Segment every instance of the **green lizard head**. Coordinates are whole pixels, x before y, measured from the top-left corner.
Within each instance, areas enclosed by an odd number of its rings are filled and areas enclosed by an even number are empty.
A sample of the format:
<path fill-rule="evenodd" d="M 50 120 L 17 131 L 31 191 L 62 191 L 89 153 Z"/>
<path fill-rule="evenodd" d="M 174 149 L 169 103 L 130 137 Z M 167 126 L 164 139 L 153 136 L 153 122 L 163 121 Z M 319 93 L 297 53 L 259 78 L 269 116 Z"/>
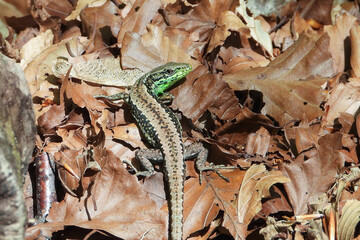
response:
<path fill-rule="evenodd" d="M 187 75 L 192 69 L 191 65 L 186 63 L 179 63 L 171 62 L 156 68 L 152 70 L 149 74 L 151 76 L 151 80 L 155 86 L 154 87 L 153 89 L 156 95 L 160 95 L 178 81 Z"/>

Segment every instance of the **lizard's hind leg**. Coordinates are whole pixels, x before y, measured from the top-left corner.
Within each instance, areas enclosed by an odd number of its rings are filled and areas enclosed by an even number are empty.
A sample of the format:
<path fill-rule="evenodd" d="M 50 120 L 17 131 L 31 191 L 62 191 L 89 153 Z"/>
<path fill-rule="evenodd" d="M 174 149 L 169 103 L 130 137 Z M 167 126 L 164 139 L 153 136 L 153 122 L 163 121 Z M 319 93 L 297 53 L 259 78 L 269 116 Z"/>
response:
<path fill-rule="evenodd" d="M 136 159 L 139 160 L 139 161 L 145 170 L 143 171 L 137 171 L 136 174 L 138 176 L 143 176 L 148 177 L 154 174 L 155 170 L 151 161 L 155 161 L 159 162 L 163 161 L 163 157 L 160 150 L 156 149 L 140 149 L 142 150 L 138 150 L 135 154 Z"/>
<path fill-rule="evenodd" d="M 208 150 L 199 142 L 190 145 L 185 148 L 185 159 L 187 159 L 197 157 L 197 159 L 195 163 L 200 175 L 199 174 L 200 185 L 202 181 L 202 172 L 205 171 L 213 171 L 217 173 L 221 178 L 228 182 L 230 181 L 218 171 L 220 170 L 218 169 L 234 169 L 237 167 L 231 166 L 219 165 L 215 165 L 212 163 L 208 164 L 210 165 L 205 165 L 206 160 L 207 162 Z"/>

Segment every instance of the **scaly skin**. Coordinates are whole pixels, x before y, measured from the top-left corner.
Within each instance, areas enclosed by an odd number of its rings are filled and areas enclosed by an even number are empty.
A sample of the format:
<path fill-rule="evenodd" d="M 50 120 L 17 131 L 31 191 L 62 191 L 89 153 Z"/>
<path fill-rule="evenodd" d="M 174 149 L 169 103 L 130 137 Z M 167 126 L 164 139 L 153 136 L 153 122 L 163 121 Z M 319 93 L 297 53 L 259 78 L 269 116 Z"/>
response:
<path fill-rule="evenodd" d="M 170 108 L 167 107 L 158 97 L 165 90 L 179 80 L 187 75 L 191 70 L 190 64 L 176 63 L 169 63 L 155 69 L 139 78 L 134 85 L 130 89 L 128 98 L 125 99 L 131 107 L 132 113 L 145 137 L 155 148 L 160 149 L 165 161 L 165 175 L 168 182 L 170 197 L 170 215 L 171 227 L 170 232 L 172 240 L 182 240 L 183 232 L 183 207 L 184 185 L 185 172 L 184 153 L 184 147 L 182 141 L 182 131 L 180 123 Z"/>
<path fill-rule="evenodd" d="M 147 171 L 137 172 L 137 175 L 148 176 L 154 173 L 154 169 L 149 160 L 164 160 L 165 164 L 165 176 L 168 182 L 170 197 L 170 234 L 172 240 L 182 240 L 183 234 L 183 207 L 185 168 L 184 159 L 191 158 L 197 156 L 196 166 L 200 173 L 200 181 L 202 171 L 215 171 L 222 178 L 228 182 L 229 180 L 219 173 L 218 169 L 235 169 L 232 166 L 228 167 L 221 165 L 213 165 L 205 166 L 208 151 L 199 143 L 195 143 L 189 146 L 185 149 L 182 142 L 182 131 L 180 123 L 170 108 L 163 103 L 170 95 L 162 95 L 165 90 L 184 77 L 191 71 L 191 65 L 183 63 L 168 63 L 153 70 L 147 73 L 137 80 L 135 84 L 129 89 L 129 94 L 125 93 L 116 94 L 111 96 L 97 95 L 94 97 L 111 100 L 124 99 L 131 107 L 132 113 L 145 137 L 158 150 L 141 150 L 136 153 L 136 157 L 143 165 Z"/>

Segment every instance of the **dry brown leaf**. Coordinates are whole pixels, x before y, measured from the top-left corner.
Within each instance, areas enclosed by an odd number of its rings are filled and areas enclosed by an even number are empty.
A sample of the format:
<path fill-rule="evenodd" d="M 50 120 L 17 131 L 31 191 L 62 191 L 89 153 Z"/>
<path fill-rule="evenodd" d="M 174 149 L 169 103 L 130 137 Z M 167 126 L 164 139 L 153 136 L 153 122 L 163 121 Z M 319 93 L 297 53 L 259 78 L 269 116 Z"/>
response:
<path fill-rule="evenodd" d="M 235 73 L 244 70 L 252 68 L 260 67 L 264 67 L 270 63 L 270 61 L 263 56 L 257 53 L 250 49 L 242 48 L 238 49 L 233 47 L 225 48 L 222 47 L 220 50 L 219 55 L 223 60 L 226 64 L 223 67 L 223 71 L 224 75 Z"/>
<path fill-rule="evenodd" d="M 350 31 L 351 49 L 351 57 L 350 59 L 351 65 L 356 77 L 360 78 L 360 47 L 359 49 L 360 43 L 360 26 L 353 26 Z"/>
<path fill-rule="evenodd" d="M 325 34 L 319 39 L 316 37 L 309 37 L 304 35 L 294 44 L 266 67 L 249 69 L 237 73 L 224 75 L 224 80 L 235 90 L 247 90 L 247 89 L 260 91 L 264 96 L 265 106 L 262 111 L 263 114 L 267 114 L 273 117 L 282 125 L 291 119 L 312 119 L 321 115 L 322 111 L 320 105 L 322 98 L 322 89 L 320 86 L 329 79 L 319 77 L 331 77 L 334 73 L 332 67 L 333 65 L 331 56 L 328 51 L 329 45 L 329 37 Z"/>
<path fill-rule="evenodd" d="M 342 134 L 338 133 L 326 135 L 320 138 L 318 142 L 318 146 L 313 157 L 310 152 L 302 153 L 290 164 L 280 164 L 279 168 L 283 173 L 286 176 L 290 178 L 291 182 L 284 184 L 294 211 L 294 215 L 307 214 L 308 212 L 308 204 L 316 200 L 323 193 L 325 193 L 334 181 L 338 171 L 344 166 L 344 162 L 339 157 L 338 151 L 342 148 L 341 138 L 342 140 Z"/>
<path fill-rule="evenodd" d="M 294 17 L 293 21 L 290 21 L 277 31 L 276 32 L 273 41 L 275 46 L 280 47 L 281 47 L 282 51 L 284 51 L 289 47 L 295 42 L 301 33 L 306 32 L 314 32 L 314 31 L 310 25 L 308 24 L 306 20 L 300 17 L 300 13 L 296 13 Z M 294 37 L 292 31 L 293 31 L 296 33 Z"/>
<path fill-rule="evenodd" d="M 246 8 L 246 4 L 244 0 L 240 0 L 240 6 L 236 8 L 236 12 L 240 14 L 244 19 L 246 23 L 246 25 L 250 30 L 250 34 L 254 40 L 260 44 L 267 52 L 270 56 L 272 59 L 273 57 L 273 51 L 272 42 L 268 33 L 264 29 L 260 20 L 257 18 L 252 17 L 248 15 Z"/>
<path fill-rule="evenodd" d="M 356 21 L 356 17 L 351 15 L 345 14 L 338 19 L 335 25 L 331 26 L 325 26 L 324 31 L 328 33 L 330 37 L 330 44 L 329 46 L 333 61 L 333 68 L 336 74 L 344 71 L 345 65 L 345 61 L 344 42 L 345 38 L 349 36 L 350 30 Z"/>
<path fill-rule="evenodd" d="M 268 131 L 263 127 L 260 127 L 260 129 L 254 133 L 249 134 L 248 137 L 246 147 L 244 151 L 250 155 L 259 155 L 263 157 L 265 157 L 267 153 L 270 143 L 270 135 Z"/>
<path fill-rule="evenodd" d="M 156 67 L 164 64 L 168 62 L 182 62 L 191 64 L 193 68 L 196 68 L 200 63 L 194 60 L 179 46 L 172 43 L 169 38 L 163 35 L 163 30 L 151 24 L 147 26 L 149 32 L 141 37 L 135 33 L 126 33 L 123 42 L 124 44 L 121 50 L 122 54 L 121 63 L 124 68 L 133 68 L 135 67 L 145 72 L 147 72 Z"/>
<path fill-rule="evenodd" d="M 199 118 L 208 110 L 219 118 L 226 121 L 234 118 L 240 110 L 240 107 L 237 99 L 233 92 L 225 82 L 221 80 L 221 76 L 209 74 L 205 67 L 202 66 L 189 74 L 187 78 L 187 81 L 172 91 L 172 92 L 176 97 L 173 103 L 174 108 L 178 108 L 187 117 L 191 119 L 195 125 L 199 124 Z"/>
<path fill-rule="evenodd" d="M 56 62 L 58 57 L 64 57 L 69 58 L 71 57 L 66 46 L 68 45 L 71 50 L 76 53 L 80 55 L 84 50 L 84 44 L 87 40 L 83 37 L 75 38 L 64 40 L 57 44 L 55 44 L 47 48 L 43 51 L 28 64 L 24 71 L 27 80 L 32 94 L 33 96 L 37 90 L 39 90 L 40 86 L 47 76 L 52 74 L 52 67 Z"/>
<path fill-rule="evenodd" d="M 60 91 L 60 103 L 63 104 L 65 94 L 68 99 L 72 99 L 73 102 L 81 108 L 86 108 L 88 111 L 90 119 L 96 133 L 100 133 L 100 129 L 97 124 L 97 120 L 101 117 L 101 113 L 107 106 L 107 105 L 93 97 L 96 93 L 93 87 L 89 86 L 85 84 L 79 84 L 71 81 L 67 79 L 64 79 Z"/>
<path fill-rule="evenodd" d="M 55 36 L 60 32 L 60 23 L 65 21 L 65 18 L 70 14 L 74 7 L 68 0 L 59 1 L 55 0 L 46 0 L 31 4 L 29 8 L 28 8 L 33 17 L 37 22 L 41 28 L 48 29 L 52 29 Z M 55 18 L 58 21 L 54 21 Z"/>
<path fill-rule="evenodd" d="M 279 212 L 293 212 L 293 210 L 289 202 L 288 202 L 286 193 L 283 191 L 281 187 L 277 187 L 276 185 L 273 185 L 272 190 L 274 190 L 270 192 L 271 196 L 270 198 L 264 199 L 262 201 L 262 208 L 260 212 L 259 213 L 260 215 L 264 215 L 268 217 L 269 215 L 276 214 Z"/>
<path fill-rule="evenodd" d="M 299 126 L 290 126 L 292 127 L 286 126 L 284 129 L 286 139 L 289 144 L 294 155 L 296 156 L 304 151 L 306 151 L 313 147 L 315 147 L 318 145 L 320 126 L 321 128 L 320 123 L 315 124 L 311 124 L 310 125 L 308 121 L 304 121 L 300 122 Z"/>
<path fill-rule="evenodd" d="M 308 1 L 303 1 L 299 4 L 302 9 L 302 15 L 306 15 L 304 17 L 306 20 L 313 19 L 317 22 L 323 24 L 323 25 L 332 23 L 331 18 L 331 13 L 333 5 L 333 1 L 332 0 L 312 1 Z M 303 12 L 307 10 L 306 14 Z"/>
<path fill-rule="evenodd" d="M 214 30 L 208 46 L 207 53 L 209 53 L 215 48 L 220 45 L 223 45 L 226 39 L 231 33 L 230 31 L 238 31 L 242 28 L 247 28 L 246 26 L 241 20 L 235 13 L 228 10 L 220 13 L 217 23 L 218 27 Z"/>
<path fill-rule="evenodd" d="M 9 3 L 6 1 L 1 1 L 0 4 L 1 10 L 0 18 L 2 22 L 5 22 L 5 17 L 10 17 L 14 16 L 16 17 L 20 17 L 24 16 L 25 12 L 23 12 L 19 9 L 10 3 Z"/>
<path fill-rule="evenodd" d="M 91 128 L 88 124 L 83 127 L 84 123 L 75 130 L 69 128 L 71 128 L 77 127 L 73 125 L 67 126 L 68 130 L 64 127 L 59 128 L 56 132 L 58 136 L 62 137 L 63 141 L 63 146 L 69 148 L 69 149 L 78 151 L 83 149 L 86 148 L 87 143 L 86 142 L 86 137 L 87 131 L 91 130 Z M 78 115 L 79 121 L 84 121 L 84 120 L 81 115 Z M 82 127 L 84 128 L 79 128 Z"/>
<path fill-rule="evenodd" d="M 261 210 L 262 206 L 261 200 L 266 197 L 270 197 L 270 187 L 277 183 L 285 183 L 289 181 L 288 177 L 283 176 L 281 172 L 275 170 L 267 171 L 265 167 L 262 163 L 261 165 L 252 165 L 246 172 L 240 188 L 237 200 L 237 211 L 238 221 L 243 224 L 248 225 L 257 213 Z"/>
<path fill-rule="evenodd" d="M 138 127 L 133 123 L 132 123 L 125 126 L 118 126 L 111 129 L 111 130 L 113 133 L 113 137 L 114 139 L 118 139 L 122 141 L 124 141 L 129 144 L 134 148 L 140 147 L 141 149 L 146 148 L 144 144 L 141 140 L 141 136 Z"/>
<path fill-rule="evenodd" d="M 223 11 L 230 10 L 234 10 L 236 5 L 237 6 L 239 1 L 237 0 L 224 1 L 220 0 L 206 0 L 202 1 L 193 8 L 189 13 L 192 16 L 202 20 L 215 22 Z"/>
<path fill-rule="evenodd" d="M 106 160 L 91 190 L 92 194 L 82 197 L 80 201 L 76 198 L 67 195 L 64 201 L 52 206 L 48 219 L 49 223 L 41 224 L 34 227 L 34 228 L 52 232 L 51 229 L 57 230 L 61 227 L 68 226 L 77 226 L 82 228 L 102 230 L 124 239 L 139 239 L 144 235 L 144 239 L 161 239 L 165 237 L 167 226 L 166 222 L 167 214 L 163 211 L 157 209 L 155 203 L 146 194 L 142 189 L 135 176 L 132 176 L 125 170 L 122 162 L 112 154 L 108 152 Z M 32 232 L 32 227 L 27 230 Z"/>
<path fill-rule="evenodd" d="M 52 105 L 47 112 L 42 115 L 37 119 L 37 123 L 40 130 L 43 134 L 49 134 L 49 131 L 53 131 L 55 127 L 60 125 L 65 118 L 65 110 L 63 105 Z"/>
<path fill-rule="evenodd" d="M 89 7 L 100 6 L 106 3 L 106 0 L 79 0 L 76 5 L 76 7 L 71 13 L 69 16 L 67 16 L 65 20 L 69 21 L 74 20 L 78 17 L 81 11 L 85 8 Z"/>
<path fill-rule="evenodd" d="M 322 120 L 322 134 L 333 129 L 336 123 L 335 121 L 339 118 L 341 113 L 347 113 L 355 116 L 360 106 L 360 79 L 350 79 L 349 78 L 350 82 L 345 84 L 340 83 L 330 92 L 330 97 L 325 105 L 326 112 Z"/>
<path fill-rule="evenodd" d="M 272 122 L 269 118 L 264 115 L 255 113 L 245 107 L 241 109 L 236 117 L 234 122 L 228 122 L 223 125 L 214 131 L 214 135 L 216 136 L 218 140 L 224 143 L 233 145 L 238 146 L 242 146 L 246 144 L 248 137 L 249 133 L 252 133 L 257 131 L 263 126 L 271 128 L 273 126 Z"/>
<path fill-rule="evenodd" d="M 222 171 L 220 172 L 231 181 L 228 183 L 222 179 L 216 174 L 212 173 L 204 178 L 202 185 L 199 185 L 199 178 L 192 178 L 185 182 L 185 193 L 184 216 L 184 236 L 185 238 L 191 234 L 200 230 L 209 225 L 215 218 L 217 216 L 220 209 L 224 211 L 231 219 L 235 219 L 233 215 L 230 211 L 234 212 L 234 199 L 243 177 L 244 172 L 239 170 L 236 170 L 228 172 Z M 232 232 L 233 236 L 236 236 L 236 234 L 246 235 L 246 229 L 243 229 L 243 232 Z M 232 222 L 228 222 L 227 227 L 236 227 L 237 221 Z"/>
<path fill-rule="evenodd" d="M 25 69 L 28 63 L 30 62 L 43 51 L 47 48 L 51 46 L 53 43 L 54 36 L 51 30 L 47 30 L 46 32 L 40 33 L 35 37 L 26 42 L 20 50 L 20 56 L 21 60 L 20 64 L 23 70 L 24 69 Z"/>
<path fill-rule="evenodd" d="M 101 29 L 107 26 L 110 27 L 113 37 L 117 37 L 118 33 L 119 33 L 122 21 L 121 17 L 119 16 L 120 12 L 119 8 L 111 1 L 105 1 L 105 3 L 100 3 L 102 5 L 98 5 L 99 0 L 94 7 L 87 7 L 81 12 L 80 17 L 84 28 L 89 36 L 93 36 L 94 31 L 101 37 L 100 29 Z"/>
<path fill-rule="evenodd" d="M 158 11 L 163 5 L 160 0 L 136 0 L 133 5 L 131 9 L 127 16 L 124 20 L 119 33 L 117 37 L 119 47 L 123 46 L 125 47 L 130 42 L 125 41 L 126 36 L 127 32 L 134 34 L 143 34 L 146 29 L 146 27 L 158 12 Z"/>

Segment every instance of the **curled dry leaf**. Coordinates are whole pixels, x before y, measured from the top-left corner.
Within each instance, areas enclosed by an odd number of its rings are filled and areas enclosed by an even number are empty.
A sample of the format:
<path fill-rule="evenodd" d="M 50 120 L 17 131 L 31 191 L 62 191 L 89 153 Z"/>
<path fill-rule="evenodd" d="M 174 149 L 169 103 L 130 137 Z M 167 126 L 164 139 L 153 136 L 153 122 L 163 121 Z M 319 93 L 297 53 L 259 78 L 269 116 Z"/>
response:
<path fill-rule="evenodd" d="M 132 123 L 125 126 L 118 126 L 111 129 L 113 132 L 113 138 L 116 139 L 123 141 L 124 141 L 129 144 L 133 147 L 136 148 L 136 147 L 145 148 L 145 146 L 143 142 L 142 143 L 141 138 L 139 130 L 135 124 L 133 123 Z"/>
<path fill-rule="evenodd" d="M 342 214 L 337 225 L 337 236 L 339 240 L 350 240 L 354 238 L 354 234 L 357 226 L 360 220 L 359 221 L 360 211 L 360 201 L 356 200 L 350 200 L 345 203 L 345 205 L 342 210 Z"/>
<path fill-rule="evenodd" d="M 189 54 L 184 51 L 181 47 L 171 42 L 169 38 L 164 35 L 162 29 L 154 25 L 148 24 L 148 33 L 143 35 L 142 37 L 136 33 L 126 33 L 123 42 L 123 46 L 121 50 L 122 56 L 121 61 L 123 68 L 131 68 L 136 67 L 141 70 L 146 72 L 156 67 L 164 64 L 168 62 L 182 62 L 191 64 L 194 70 L 200 63 L 192 59 Z"/>
<path fill-rule="evenodd" d="M 89 7 L 100 6 L 106 3 L 106 0 L 79 0 L 78 2 L 77 0 L 76 8 L 72 11 L 70 15 L 65 18 L 66 22 L 67 21 L 75 20 L 78 17 L 80 13 L 84 8 Z"/>
<path fill-rule="evenodd" d="M 288 177 L 283 176 L 281 172 L 276 170 L 267 171 L 264 165 L 260 164 L 261 165 L 252 165 L 246 172 L 240 188 L 237 200 L 237 211 L 238 221 L 243 224 L 248 225 L 255 215 L 261 210 L 262 206 L 261 200 L 266 197 L 270 197 L 270 192 L 269 188 L 274 184 L 279 183 L 284 183 L 289 181 Z"/>
<path fill-rule="evenodd" d="M 238 5 L 239 1 L 237 0 L 231 0 L 227 1 L 219 0 L 206 0 L 202 1 L 193 8 L 189 13 L 192 17 L 204 20 L 205 21 L 209 21 L 216 22 L 221 13 L 227 10 L 232 10 Z"/>
<path fill-rule="evenodd" d="M 299 126 L 285 126 L 284 130 L 285 134 L 286 140 L 290 146 L 292 153 L 296 156 L 304 151 L 306 151 L 313 147 L 315 147 L 318 145 L 320 126 L 321 128 L 320 123 L 315 124 L 311 124 L 307 121 L 304 121 L 300 122 Z"/>
<path fill-rule="evenodd" d="M 86 107 L 89 113 L 90 118 L 95 129 L 95 133 L 99 133 L 100 129 L 96 124 L 97 120 L 101 117 L 101 113 L 107 106 L 107 105 L 99 101 L 91 95 L 91 93 L 88 88 L 87 85 L 83 84 L 79 84 L 68 80 L 64 80 L 61 89 L 60 90 L 61 97 L 65 92 L 65 95 L 81 108 L 82 108 Z"/>
<path fill-rule="evenodd" d="M 360 78 L 360 34 L 360 26 L 353 26 L 350 31 L 351 49 L 351 57 L 350 59 L 351 65 L 356 77 Z"/>
<path fill-rule="evenodd" d="M 299 155 L 294 161 L 289 164 L 280 164 L 279 168 L 291 181 L 284 184 L 294 211 L 294 215 L 306 214 L 308 209 L 308 204 L 316 200 L 321 194 L 326 192 L 330 186 L 334 181 L 338 171 L 344 166 L 344 162 L 339 157 L 338 151 L 342 148 L 341 138 L 342 140 L 342 134 L 338 133 L 325 135 L 318 140 L 318 146 L 314 152 L 306 152 Z"/>
<path fill-rule="evenodd" d="M 225 121 L 233 119 L 238 113 L 240 109 L 236 96 L 226 83 L 222 80 L 220 75 L 209 74 L 205 67 L 203 65 L 189 74 L 187 78 L 188 80 L 171 92 L 176 96 L 177 96 L 173 102 L 174 109 L 175 107 L 182 111 L 185 116 L 191 119 L 198 126 L 200 117 L 208 110 L 220 119 Z"/>
<path fill-rule="evenodd" d="M 302 35 L 299 40 L 273 61 L 268 66 L 250 69 L 231 74 L 224 75 L 224 80 L 235 90 L 245 90 L 252 89 L 262 92 L 265 103 L 265 106 L 262 111 L 263 114 L 267 114 L 273 117 L 283 126 L 289 119 L 307 119 L 311 120 L 322 115 L 320 104 L 323 99 L 321 85 L 325 83 L 328 79 L 325 77 L 331 77 L 334 73 L 331 55 L 328 50 L 329 46 L 329 36 L 325 33 L 322 37 L 314 36 L 311 37 Z"/>
<path fill-rule="evenodd" d="M 339 119 L 341 113 L 347 113 L 355 116 L 360 106 L 360 79 L 348 79 L 351 81 L 345 84 L 339 83 L 331 92 L 330 97 L 325 105 L 326 112 L 323 118 L 322 125 L 322 134 L 324 134 L 324 131 L 331 131 L 336 123 L 335 120 Z"/>
<path fill-rule="evenodd" d="M 271 129 L 273 125 L 270 119 L 264 115 L 255 113 L 248 109 L 249 108 L 243 107 L 239 112 L 235 118 L 235 121 L 228 122 L 223 125 L 214 131 L 214 135 L 217 136 L 218 140 L 224 143 L 237 145 L 245 145 L 248 139 L 248 135 L 259 130 L 263 126 L 267 127 Z"/>
<path fill-rule="evenodd" d="M 35 37 L 26 42 L 20 50 L 20 55 L 21 61 L 20 65 L 24 70 L 29 62 L 30 62 L 38 55 L 44 50 L 49 47 L 53 44 L 54 36 L 51 30 L 49 29 L 42 33 L 41 33 Z"/>
<path fill-rule="evenodd" d="M 223 69 L 223 74 L 225 75 L 234 73 L 251 68 L 262 67 L 264 67 L 270 63 L 270 61 L 268 60 L 263 56 L 257 53 L 250 49 L 242 48 L 238 49 L 238 48 L 231 47 L 227 48 L 222 47 L 220 50 L 219 55 L 223 60 L 226 64 L 224 64 Z"/>
<path fill-rule="evenodd" d="M 330 38 L 330 42 L 329 49 L 332 56 L 333 62 L 333 68 L 336 74 L 344 71 L 345 65 L 345 59 L 344 42 L 345 38 L 349 36 L 351 28 L 356 20 L 356 17 L 348 14 L 345 14 L 338 18 L 335 25 L 329 25 L 324 27 L 325 32 L 329 33 Z"/>
<path fill-rule="evenodd" d="M 37 229 L 46 230 L 63 228 L 70 225 L 90 229 L 96 229 L 108 232 L 115 236 L 125 239 L 139 239 L 144 235 L 144 239 L 164 239 L 166 231 L 166 225 L 167 213 L 156 208 L 155 202 L 148 197 L 137 180 L 135 176 L 131 176 L 123 167 L 123 163 L 109 152 L 106 161 L 93 186 L 90 194 L 79 199 L 67 195 L 64 201 L 57 204 L 53 204 L 48 219 L 49 223 L 41 224 L 27 230 L 31 232 Z"/>
<path fill-rule="evenodd" d="M 277 31 L 276 32 L 273 41 L 275 46 L 280 47 L 281 47 L 282 51 L 284 51 L 289 47 L 298 39 L 299 35 L 305 32 L 314 32 L 314 31 L 310 25 L 308 24 L 306 20 L 300 17 L 300 13 L 296 13 L 292 20 L 287 23 Z"/>
<path fill-rule="evenodd" d="M 163 4 L 160 0 L 139 0 L 134 2 L 130 11 L 127 16 L 124 20 L 119 33 L 117 37 L 119 47 L 126 47 L 129 42 L 125 40 L 127 33 L 139 34 L 143 34 L 146 29 L 146 27 L 151 21 L 157 13 Z"/>
<path fill-rule="evenodd" d="M 224 11 L 220 13 L 217 24 L 219 27 L 215 29 L 211 38 L 209 44 L 207 51 L 209 53 L 215 48 L 220 45 L 223 45 L 226 38 L 232 33 L 229 31 L 239 31 L 240 33 L 240 29 L 243 28 L 247 29 L 247 27 L 235 13 L 231 11 Z"/>
<path fill-rule="evenodd" d="M 47 76 L 53 74 L 52 70 L 52 66 L 56 63 L 58 57 L 70 58 L 71 56 L 68 50 L 67 46 L 74 52 L 78 54 L 82 53 L 84 50 L 84 45 L 87 40 L 83 37 L 75 37 L 71 39 L 66 39 L 57 44 L 52 45 L 44 50 L 31 61 L 27 66 L 24 71 L 31 92 L 33 96 L 37 90 L 39 90 L 40 86 L 45 80 Z"/>
<path fill-rule="evenodd" d="M 230 184 L 218 177 L 217 173 L 212 173 L 209 175 L 204 177 L 202 185 L 199 184 L 199 178 L 192 178 L 185 182 L 185 194 L 184 217 L 184 234 L 185 238 L 192 233 L 202 230 L 204 227 L 209 226 L 212 221 L 217 217 L 220 209 L 224 211 L 228 221 L 225 226 L 232 232 L 233 236 L 239 235 L 245 237 L 247 233 L 245 226 L 239 226 L 236 218 L 234 204 L 234 199 L 245 172 L 238 170 L 234 170 L 230 171 L 221 171 L 222 174 L 230 180 Z"/>
<path fill-rule="evenodd" d="M 240 6 L 236 8 L 235 12 L 239 13 L 244 19 L 246 23 L 246 25 L 250 30 L 250 34 L 254 40 L 258 42 L 260 45 L 264 47 L 264 48 L 270 56 L 272 59 L 273 57 L 273 51 L 272 42 L 269 35 L 263 28 L 259 19 L 255 19 L 254 17 L 250 17 L 247 12 L 246 8 L 246 4 L 244 0 L 240 0 Z"/>
<path fill-rule="evenodd" d="M 119 33 L 122 20 L 120 16 L 119 17 L 120 12 L 119 8 L 111 1 L 105 1 L 103 5 L 98 5 L 99 1 L 95 3 L 98 6 L 94 6 L 94 1 L 93 3 L 93 7 L 87 7 L 82 11 L 80 15 L 82 23 L 88 35 L 93 35 L 94 31 L 98 31 L 94 34 L 99 34 L 101 37 L 101 29 L 106 27 L 110 27 L 111 33 L 115 38 Z"/>
<path fill-rule="evenodd" d="M 248 138 L 245 150 L 245 152 L 249 154 L 250 155 L 254 155 L 256 154 L 265 157 L 267 153 L 270 143 L 270 137 L 271 137 L 268 131 L 263 127 L 261 127 L 256 133 L 252 133 L 248 135 Z"/>

